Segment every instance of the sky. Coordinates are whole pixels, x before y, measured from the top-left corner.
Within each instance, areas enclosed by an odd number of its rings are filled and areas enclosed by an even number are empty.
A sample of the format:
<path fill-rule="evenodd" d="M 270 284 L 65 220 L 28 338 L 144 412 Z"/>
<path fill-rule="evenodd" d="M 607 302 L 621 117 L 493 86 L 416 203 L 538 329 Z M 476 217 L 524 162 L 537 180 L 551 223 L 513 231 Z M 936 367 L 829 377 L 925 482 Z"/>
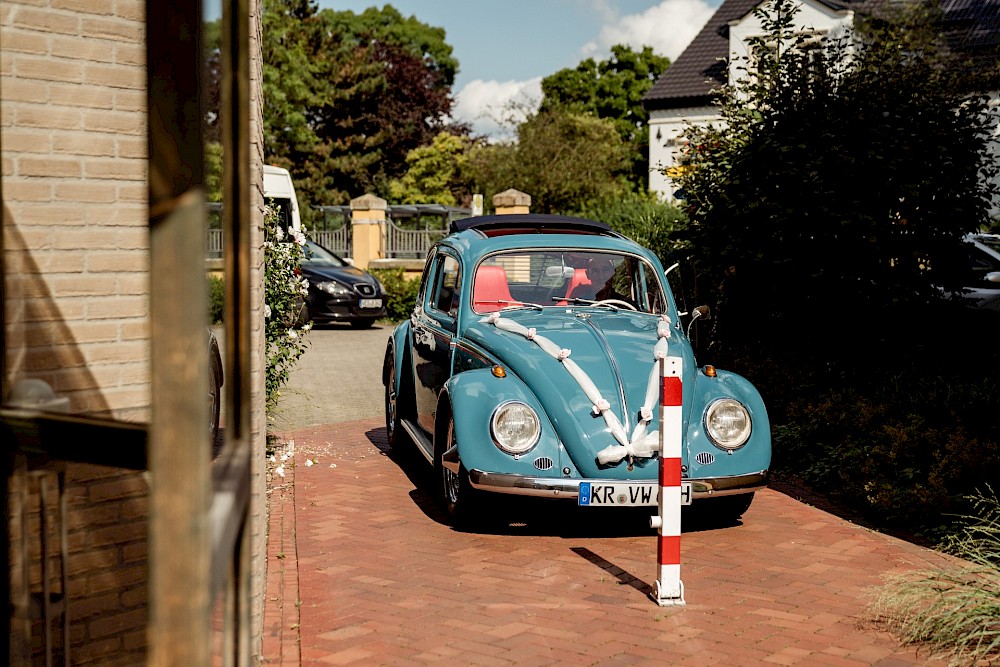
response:
<path fill-rule="evenodd" d="M 659 54 L 675 60 L 714 12 L 722 0 L 394 0 L 387 3 L 368 0 L 319 0 L 318 7 L 360 12 L 369 7 L 390 4 L 405 16 L 414 16 L 424 24 L 445 29 L 445 38 L 460 65 L 453 91 L 455 95 L 454 118 L 472 124 L 474 133 L 499 138 L 504 134 L 495 119 L 502 116 L 509 102 L 534 109 L 541 98 L 540 79 L 565 68 L 573 68 L 586 58 L 607 59 L 612 45 L 625 44 L 638 51 L 646 44 Z"/>

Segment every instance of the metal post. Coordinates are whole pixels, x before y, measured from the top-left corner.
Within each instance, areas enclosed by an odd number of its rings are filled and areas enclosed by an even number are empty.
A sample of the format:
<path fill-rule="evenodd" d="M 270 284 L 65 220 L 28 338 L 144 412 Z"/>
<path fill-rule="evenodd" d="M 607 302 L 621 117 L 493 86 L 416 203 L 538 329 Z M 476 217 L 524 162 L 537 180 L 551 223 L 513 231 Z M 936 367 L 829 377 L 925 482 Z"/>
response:
<path fill-rule="evenodd" d="M 655 583 L 653 594 L 658 606 L 685 606 L 682 582 L 680 578 L 681 494 L 682 388 L 682 359 L 678 357 L 660 358 L 661 394 L 659 429 L 659 450 L 660 454 L 658 515 L 650 518 L 650 526 L 658 529 L 658 577 Z"/>

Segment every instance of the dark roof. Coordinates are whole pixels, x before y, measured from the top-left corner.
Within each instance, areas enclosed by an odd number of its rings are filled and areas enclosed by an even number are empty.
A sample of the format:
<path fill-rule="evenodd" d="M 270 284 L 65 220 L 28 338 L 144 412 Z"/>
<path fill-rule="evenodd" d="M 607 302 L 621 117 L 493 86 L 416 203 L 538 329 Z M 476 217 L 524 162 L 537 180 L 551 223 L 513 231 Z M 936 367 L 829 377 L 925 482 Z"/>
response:
<path fill-rule="evenodd" d="M 603 222 L 573 217 L 528 213 L 530 214 L 512 214 L 471 217 L 452 221 L 450 227 L 451 233 L 473 229 L 478 230 L 488 236 L 515 233 L 569 233 L 614 234 L 610 226 Z"/>
<path fill-rule="evenodd" d="M 725 0 L 690 44 L 654 84 L 642 99 L 647 110 L 702 106 L 711 103 L 715 96 L 713 92 L 726 83 L 728 78 L 729 23 L 748 15 L 763 0 Z M 945 18 L 945 31 L 952 49 L 966 52 L 976 60 L 978 65 L 995 68 L 1000 50 L 1000 0 L 941 0 Z M 852 9 L 863 12 L 871 10 L 887 0 L 818 0 L 832 9 Z"/>
<path fill-rule="evenodd" d="M 751 12 L 761 0 L 725 0 L 688 46 L 657 80 L 643 98 L 644 106 L 649 109 L 695 106 L 706 104 L 712 99 L 712 91 L 727 83 L 727 60 L 729 52 L 729 23 Z"/>

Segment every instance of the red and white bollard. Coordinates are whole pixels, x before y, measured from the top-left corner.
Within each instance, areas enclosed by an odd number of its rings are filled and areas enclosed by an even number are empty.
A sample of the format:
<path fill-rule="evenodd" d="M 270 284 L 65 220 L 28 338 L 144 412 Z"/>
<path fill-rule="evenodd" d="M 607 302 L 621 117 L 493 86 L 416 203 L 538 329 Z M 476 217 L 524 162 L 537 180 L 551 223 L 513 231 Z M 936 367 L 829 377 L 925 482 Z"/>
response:
<path fill-rule="evenodd" d="M 658 529 L 658 558 L 659 570 L 653 593 L 657 604 L 661 606 L 678 606 L 685 605 L 682 582 L 680 576 L 681 499 L 682 411 L 682 359 L 678 357 L 660 358 L 661 394 L 659 432 L 659 452 L 660 458 L 658 515 L 650 518 L 650 527 Z"/>

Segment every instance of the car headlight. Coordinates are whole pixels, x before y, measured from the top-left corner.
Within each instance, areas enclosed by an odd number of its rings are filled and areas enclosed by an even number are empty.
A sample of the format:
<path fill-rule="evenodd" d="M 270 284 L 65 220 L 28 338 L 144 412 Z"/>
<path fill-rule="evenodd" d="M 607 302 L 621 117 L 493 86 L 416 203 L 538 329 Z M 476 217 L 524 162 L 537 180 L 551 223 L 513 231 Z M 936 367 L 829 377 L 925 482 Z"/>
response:
<path fill-rule="evenodd" d="M 320 290 L 334 296 L 349 296 L 353 294 L 351 289 L 335 281 L 325 281 L 317 284 L 316 287 Z"/>
<path fill-rule="evenodd" d="M 739 402 L 730 398 L 724 398 L 715 401 L 708 406 L 705 415 L 705 431 L 714 445 L 724 450 L 731 451 L 738 449 L 745 444 L 751 434 L 751 420 L 748 410 Z"/>
<path fill-rule="evenodd" d="M 534 410 L 524 403 L 513 401 L 500 406 L 494 411 L 491 421 L 491 433 L 496 446 L 506 453 L 517 455 L 524 454 L 533 448 L 540 438 L 540 421 Z"/>

